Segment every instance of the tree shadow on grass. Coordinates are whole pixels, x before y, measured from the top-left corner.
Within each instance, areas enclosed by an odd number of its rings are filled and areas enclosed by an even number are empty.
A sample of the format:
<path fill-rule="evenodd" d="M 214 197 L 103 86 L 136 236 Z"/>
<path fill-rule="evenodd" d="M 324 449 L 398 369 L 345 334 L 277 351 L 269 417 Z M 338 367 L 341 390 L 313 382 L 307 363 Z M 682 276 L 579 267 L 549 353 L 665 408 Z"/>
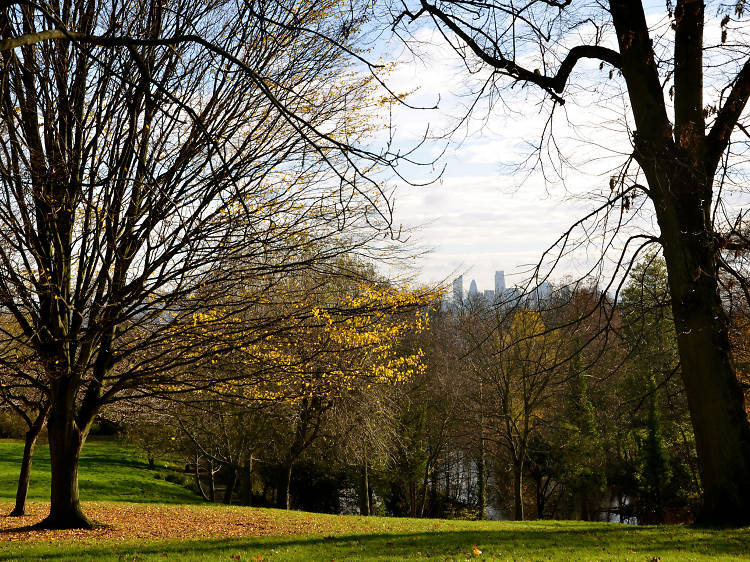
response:
<path fill-rule="evenodd" d="M 34 531 L 39 530 L 34 527 L 34 524 L 30 524 L 17 527 L 7 528 L 0 529 L 0 539 L 4 535 L 25 533 Z M 11 517 L 8 515 L 3 513 L 3 517 Z M 27 516 L 20 516 L 23 517 L 29 517 Z"/>
<path fill-rule="evenodd" d="M 122 542 L 104 541 L 93 543 L 68 543 L 55 546 L 43 545 L 23 552 L 34 559 L 59 560 L 76 558 L 104 560 L 156 558 L 165 556 L 191 558 L 212 557 L 228 559 L 239 554 L 244 560 L 258 555 L 280 559 L 309 560 L 344 560 L 356 558 L 397 560 L 422 556 L 438 556 L 442 559 L 464 559 L 471 554 L 474 544 L 484 551 L 485 556 L 573 559 L 599 558 L 608 559 L 698 555 L 709 556 L 740 556 L 750 551 L 750 534 L 747 530 L 730 533 L 692 533 L 689 529 L 664 527 L 624 528 L 614 526 L 589 529 L 518 530 L 436 531 L 417 533 L 352 534 L 332 536 L 317 535 L 229 538 L 213 538 L 198 540 L 151 540 Z M 0 560 L 18 559 L 20 552 L 3 548 L 0 554 Z"/>
<path fill-rule="evenodd" d="M 47 537 L 37 535 L 40 531 L 54 533 L 56 529 L 50 529 L 41 525 L 43 520 L 35 523 L 14 527 L 0 529 L 0 545 L 6 535 L 17 535 L 30 534 L 34 533 L 34 536 L 30 536 L 28 540 L 43 540 Z M 77 532 L 84 532 L 111 528 L 110 524 L 104 523 L 90 519 L 91 528 L 81 529 L 72 529 Z M 6 514 L 1 517 L 12 517 Z M 18 542 L 23 543 L 23 538 Z M 30 516 L 20 516 L 25 518 Z M 0 560 L 3 560 L 2 556 L 0 556 Z M 63 541 L 66 539 L 58 539 Z"/>

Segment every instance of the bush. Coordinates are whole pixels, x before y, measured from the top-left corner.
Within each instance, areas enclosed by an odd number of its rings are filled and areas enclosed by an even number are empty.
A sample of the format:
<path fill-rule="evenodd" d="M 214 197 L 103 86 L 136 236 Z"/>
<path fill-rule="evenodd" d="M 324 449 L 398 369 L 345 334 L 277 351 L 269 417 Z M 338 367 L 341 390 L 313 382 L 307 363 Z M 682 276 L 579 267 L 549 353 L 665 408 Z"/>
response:
<path fill-rule="evenodd" d="M 444 515 L 446 519 L 459 520 L 468 520 L 473 521 L 479 519 L 479 511 L 474 507 L 450 505 Z"/>
<path fill-rule="evenodd" d="M 28 428 L 22 418 L 14 412 L 5 410 L 7 411 L 0 411 L 0 438 L 23 439 Z"/>

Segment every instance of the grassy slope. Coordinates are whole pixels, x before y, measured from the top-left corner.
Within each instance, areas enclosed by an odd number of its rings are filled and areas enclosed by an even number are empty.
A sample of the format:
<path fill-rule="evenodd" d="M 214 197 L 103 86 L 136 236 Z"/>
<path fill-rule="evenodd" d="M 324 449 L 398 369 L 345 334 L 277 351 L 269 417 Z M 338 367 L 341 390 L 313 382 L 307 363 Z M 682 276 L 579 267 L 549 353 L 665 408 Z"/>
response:
<path fill-rule="evenodd" d="M 732 530 L 699 530 L 682 527 L 631 527 L 612 524 L 595 524 L 576 522 L 478 522 L 349 517 L 261 510 L 279 523 L 278 536 L 168 540 L 146 539 L 66 541 L 40 540 L 25 542 L 5 541 L 0 533 L 0 560 L 165 560 L 277 560 L 281 561 L 336 560 L 398 560 L 430 558 L 440 560 L 616 560 L 643 561 L 750 559 L 750 529 Z M 188 503 L 196 499 L 185 488 L 155 478 L 137 454 L 119 447 L 115 442 L 93 442 L 86 445 L 81 470 L 82 499 L 105 501 Z M 21 445 L 15 442 L 0 441 L 0 500 L 12 500 Z M 32 497 L 46 500 L 48 461 L 45 447 L 39 448 L 32 483 Z M 326 531 L 311 535 L 284 535 L 285 523 L 303 520 L 313 520 Z M 182 509 L 238 512 L 249 508 L 218 506 L 186 506 Z M 476 559 L 471 552 L 474 545 L 483 551 Z"/>
<path fill-rule="evenodd" d="M 115 441 L 91 439 L 84 445 L 79 473 L 81 498 L 85 500 L 140 502 L 186 503 L 201 501 L 199 497 L 184 487 L 155 477 L 157 472 L 149 471 L 141 455 L 134 451 L 123 447 Z M 23 445 L 20 441 L 0 440 L 0 500 L 14 500 Z M 33 463 L 29 494 L 29 500 L 49 500 L 49 452 L 46 444 L 39 444 L 36 449 Z"/>
<path fill-rule="evenodd" d="M 750 530 L 724 531 L 698 530 L 682 527 L 631 527 L 614 524 L 596 524 L 576 522 L 473 522 L 344 517 L 313 515 L 321 524 L 329 521 L 334 531 L 328 534 L 209 539 L 116 541 L 10 543 L 0 549 L 0 560 L 125 560 L 233 560 L 321 561 L 342 560 L 413 560 L 426 558 L 456 561 L 471 559 L 492 560 L 551 560 L 566 561 L 625 560 L 634 562 L 669 561 L 747 560 L 750 555 Z M 297 512 L 274 512 L 280 525 L 286 518 L 308 516 Z M 476 545 L 483 553 L 474 558 L 471 548 Z M 216 505 L 215 510 L 228 509 Z"/>

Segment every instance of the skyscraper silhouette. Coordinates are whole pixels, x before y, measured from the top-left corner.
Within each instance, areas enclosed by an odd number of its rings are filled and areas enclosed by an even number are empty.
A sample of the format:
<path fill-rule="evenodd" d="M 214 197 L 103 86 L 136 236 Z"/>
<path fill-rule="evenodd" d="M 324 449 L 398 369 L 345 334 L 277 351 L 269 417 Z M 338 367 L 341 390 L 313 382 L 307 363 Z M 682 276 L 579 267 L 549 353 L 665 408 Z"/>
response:
<path fill-rule="evenodd" d="M 453 298 L 454 302 L 459 303 L 463 301 L 463 276 L 461 275 L 453 281 Z"/>
<path fill-rule="evenodd" d="M 504 270 L 499 270 L 495 272 L 495 296 L 499 298 L 506 289 L 504 274 Z"/>

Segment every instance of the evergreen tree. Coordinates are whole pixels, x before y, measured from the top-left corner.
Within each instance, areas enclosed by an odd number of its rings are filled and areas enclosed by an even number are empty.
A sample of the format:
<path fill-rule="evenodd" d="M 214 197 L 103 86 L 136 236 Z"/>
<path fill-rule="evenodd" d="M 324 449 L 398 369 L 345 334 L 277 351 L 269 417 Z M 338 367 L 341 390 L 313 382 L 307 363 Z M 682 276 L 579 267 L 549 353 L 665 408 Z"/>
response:
<path fill-rule="evenodd" d="M 641 452 L 641 468 L 639 476 L 640 500 L 640 520 L 644 523 L 663 523 L 665 503 L 672 476 L 669 455 L 667 451 L 659 417 L 656 382 L 653 375 L 649 377 L 648 386 L 649 393 L 648 400 L 647 431 Z"/>

